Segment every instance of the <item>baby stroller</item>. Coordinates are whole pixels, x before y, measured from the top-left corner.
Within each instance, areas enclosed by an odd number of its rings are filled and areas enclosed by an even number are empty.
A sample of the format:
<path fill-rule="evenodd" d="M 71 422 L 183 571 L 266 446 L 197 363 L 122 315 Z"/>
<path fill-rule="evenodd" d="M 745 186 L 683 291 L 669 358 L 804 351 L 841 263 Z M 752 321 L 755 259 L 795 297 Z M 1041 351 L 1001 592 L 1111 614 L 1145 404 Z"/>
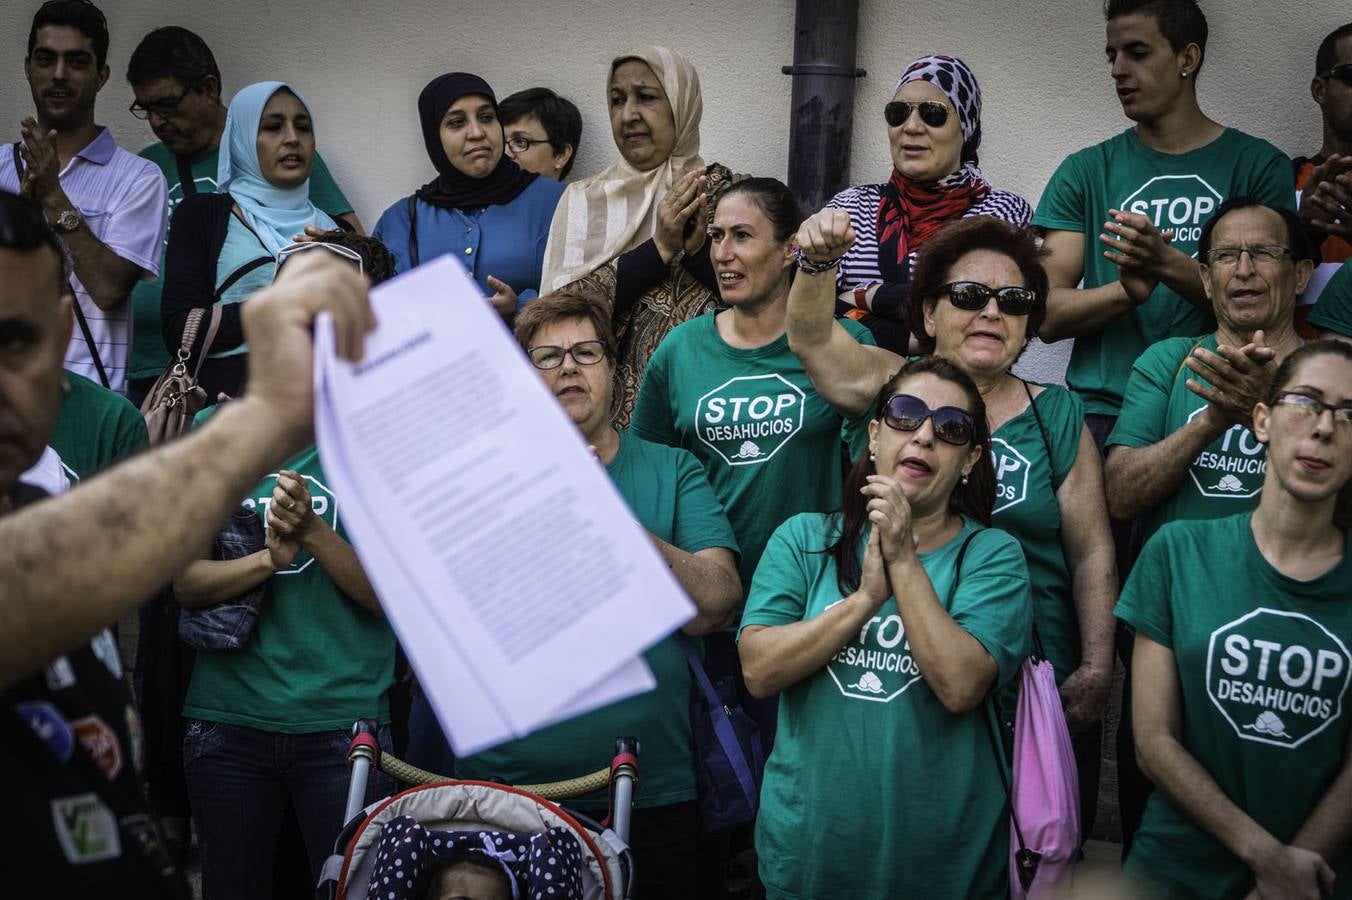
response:
<path fill-rule="evenodd" d="M 372 882 L 380 883 L 380 898 L 411 900 L 423 865 L 453 847 L 480 849 L 499 860 L 521 898 L 573 896 L 585 900 L 631 900 L 634 870 L 632 856 L 627 846 L 634 788 L 638 778 L 637 741 L 631 737 L 616 740 L 616 754 L 608 767 L 575 779 L 547 784 L 514 786 L 475 781 L 458 781 L 420 769 L 379 750 L 372 721 L 356 722 L 347 760 L 352 771 L 344 826 L 323 868 L 316 896 L 322 900 L 366 900 Z M 608 788 L 611 811 L 604 825 L 557 806 L 554 801 L 579 797 Z M 411 788 L 362 808 L 367 780 L 372 765 Z M 541 879 L 552 866 L 548 891 Z"/>

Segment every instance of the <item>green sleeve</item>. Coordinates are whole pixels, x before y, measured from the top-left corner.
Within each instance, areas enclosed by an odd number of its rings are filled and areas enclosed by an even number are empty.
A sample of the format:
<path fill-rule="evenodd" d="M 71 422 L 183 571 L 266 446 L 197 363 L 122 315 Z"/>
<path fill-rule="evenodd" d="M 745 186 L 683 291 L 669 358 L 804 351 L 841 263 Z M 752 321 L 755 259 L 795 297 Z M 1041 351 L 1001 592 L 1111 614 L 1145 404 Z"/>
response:
<path fill-rule="evenodd" d="M 677 469 L 676 506 L 673 544 L 688 554 L 715 547 L 727 548 L 737 554 L 739 550 L 732 528 L 721 505 L 708 481 L 705 471 L 693 454 L 685 450 L 677 449 L 673 451 Z"/>
<path fill-rule="evenodd" d="M 673 447 L 680 447 L 680 437 L 676 430 L 675 413 L 672 403 L 667 369 L 671 343 L 662 342 L 648 362 L 637 396 L 629 428 L 632 433 L 644 440 Z"/>
<path fill-rule="evenodd" d="M 149 446 L 148 430 L 144 419 L 137 408 L 128 401 L 118 405 L 117 416 L 115 424 L 115 435 L 112 458 L 108 461 L 108 465 L 128 458 Z"/>
<path fill-rule="evenodd" d="M 1114 611 L 1116 617 L 1162 646 L 1172 647 L 1172 620 L 1170 602 L 1173 591 L 1172 576 L 1170 569 L 1168 547 L 1173 531 L 1185 522 L 1169 522 L 1148 539 L 1133 566 Z"/>
<path fill-rule="evenodd" d="M 321 155 L 316 151 L 310 179 L 310 198 L 316 207 L 334 217 L 354 212 L 353 207 L 336 183 Z"/>
<path fill-rule="evenodd" d="M 1138 448 L 1152 445 L 1167 437 L 1166 425 L 1169 397 L 1183 361 L 1198 341 L 1184 338 L 1170 338 L 1148 347 L 1136 360 L 1128 381 L 1119 415 L 1105 444 Z"/>
<path fill-rule="evenodd" d="M 1054 489 L 1059 489 L 1078 459 L 1079 443 L 1084 423 L 1084 412 L 1083 401 L 1078 394 L 1057 386 L 1050 386 L 1034 399 L 1036 411 L 1041 414 L 1047 432 Z"/>
<path fill-rule="evenodd" d="M 1066 158 L 1056 169 L 1043 192 L 1031 223 L 1033 226 L 1047 230 L 1061 230 L 1080 233 L 1085 232 L 1086 206 L 1085 184 L 1081 169 L 1079 153 Z"/>
<path fill-rule="evenodd" d="M 1307 323 L 1322 330 L 1345 336 L 1352 337 L 1352 259 L 1343 264 L 1327 283 L 1317 302 L 1308 314 Z"/>
<path fill-rule="evenodd" d="M 1274 147 L 1263 142 L 1268 152 L 1265 161 L 1256 163 L 1251 182 L 1241 188 L 1237 185 L 1231 196 L 1236 196 L 1246 194 L 1274 207 L 1296 211 L 1294 173 L 1289 159 Z"/>
<path fill-rule="evenodd" d="M 873 346 L 877 346 L 876 339 L 870 329 L 853 319 L 844 318 L 838 320 L 845 329 L 858 343 Z"/>
<path fill-rule="evenodd" d="M 810 530 L 809 523 L 825 523 L 825 517 L 819 514 L 800 514 L 785 521 L 773 532 L 758 563 L 749 591 L 739 630 L 749 625 L 778 626 L 802 621 L 808 605 L 812 579 L 806 565 L 810 551 L 804 542 Z M 818 551 L 826 543 L 823 535 L 814 535 Z M 831 558 L 819 551 L 815 556 L 819 561 Z"/>
<path fill-rule="evenodd" d="M 997 685 L 1002 685 L 1014 677 L 1023 661 L 1031 651 L 1032 606 L 1026 561 L 1017 540 L 999 529 L 987 529 L 971 541 L 959 575 L 959 581 L 949 611 L 956 624 L 982 644 L 998 665 Z"/>

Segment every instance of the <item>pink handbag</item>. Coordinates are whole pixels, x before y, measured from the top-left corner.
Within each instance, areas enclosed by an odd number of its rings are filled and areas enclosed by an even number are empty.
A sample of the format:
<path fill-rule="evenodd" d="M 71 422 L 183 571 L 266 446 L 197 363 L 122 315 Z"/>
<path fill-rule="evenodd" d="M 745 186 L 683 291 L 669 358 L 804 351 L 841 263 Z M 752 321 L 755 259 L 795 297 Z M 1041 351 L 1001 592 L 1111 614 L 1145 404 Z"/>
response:
<path fill-rule="evenodd" d="M 1081 831 L 1077 766 L 1051 663 L 1032 656 L 1022 664 L 1014 732 L 1010 867 L 1011 894 L 1015 899 L 1052 897 L 1069 885 L 1079 855 Z"/>

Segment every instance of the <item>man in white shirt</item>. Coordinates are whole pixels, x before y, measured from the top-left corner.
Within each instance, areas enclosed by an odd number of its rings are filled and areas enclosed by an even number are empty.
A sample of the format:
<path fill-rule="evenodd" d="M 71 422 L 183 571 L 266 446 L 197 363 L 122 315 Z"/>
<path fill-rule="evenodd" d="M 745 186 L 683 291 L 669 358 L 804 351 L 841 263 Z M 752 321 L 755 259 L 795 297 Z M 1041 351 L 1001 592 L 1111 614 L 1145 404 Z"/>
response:
<path fill-rule="evenodd" d="M 41 7 L 32 21 L 25 68 L 37 114 L 22 121 L 19 142 L 0 147 L 0 189 L 18 192 L 36 202 L 65 243 L 72 271 L 71 284 L 81 315 L 65 356 L 65 367 L 122 392 L 131 330 L 129 295 L 138 279 L 158 275 L 160 247 L 166 227 L 165 181 L 156 166 L 118 147 L 107 129 L 94 123 L 95 100 L 111 73 L 107 65 L 108 29 L 102 12 L 87 0 L 52 0 Z"/>

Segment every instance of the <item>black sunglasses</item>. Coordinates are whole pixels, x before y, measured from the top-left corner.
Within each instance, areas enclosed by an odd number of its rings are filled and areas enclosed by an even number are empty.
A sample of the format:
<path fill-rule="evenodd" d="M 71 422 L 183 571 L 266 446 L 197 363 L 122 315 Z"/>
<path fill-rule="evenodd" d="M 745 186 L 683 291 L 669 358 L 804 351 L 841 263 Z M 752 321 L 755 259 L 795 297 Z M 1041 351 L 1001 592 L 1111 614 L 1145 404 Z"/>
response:
<path fill-rule="evenodd" d="M 1332 78 L 1341 81 L 1344 85 L 1352 86 L 1352 63 L 1337 65 L 1318 76 L 1323 79 L 1328 79 Z"/>
<path fill-rule="evenodd" d="M 910 118 L 913 111 L 918 109 L 923 123 L 931 128 L 942 128 L 948 120 L 950 109 L 946 104 L 938 101 L 922 101 L 918 102 L 902 101 L 891 101 L 884 108 L 885 119 L 891 127 L 899 127 Z"/>
<path fill-rule="evenodd" d="M 968 311 L 980 310 L 985 308 L 991 296 L 995 296 L 998 308 L 1003 314 L 1023 316 L 1030 313 L 1036 301 L 1036 292 L 1026 288 L 1011 286 L 995 288 L 976 282 L 961 281 L 946 284 L 940 287 L 940 292 L 946 294 L 954 307 Z"/>
<path fill-rule="evenodd" d="M 905 394 L 895 394 L 885 402 L 882 418 L 885 424 L 896 431 L 913 432 L 918 430 L 927 418 L 932 419 L 934 436 L 940 440 L 953 445 L 965 445 L 971 442 L 974 432 L 974 420 L 968 412 L 957 407 L 943 406 L 933 409 L 929 408 L 925 402 L 916 396 Z"/>

